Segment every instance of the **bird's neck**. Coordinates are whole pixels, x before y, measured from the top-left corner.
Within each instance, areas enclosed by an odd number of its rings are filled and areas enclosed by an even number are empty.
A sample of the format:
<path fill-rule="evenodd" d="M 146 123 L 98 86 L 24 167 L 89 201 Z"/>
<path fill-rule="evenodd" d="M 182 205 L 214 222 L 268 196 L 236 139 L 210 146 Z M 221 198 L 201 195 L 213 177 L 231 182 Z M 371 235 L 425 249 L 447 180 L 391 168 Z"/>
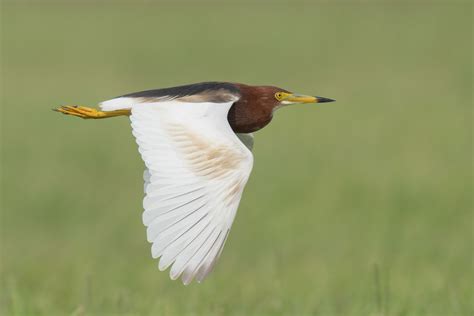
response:
<path fill-rule="evenodd" d="M 228 121 L 234 132 L 239 133 L 251 133 L 259 130 L 269 124 L 272 119 L 272 116 L 274 107 L 273 102 L 269 100 L 259 91 L 257 87 L 253 87 L 242 85 L 240 87 L 242 97 L 233 104 L 228 113 Z"/>

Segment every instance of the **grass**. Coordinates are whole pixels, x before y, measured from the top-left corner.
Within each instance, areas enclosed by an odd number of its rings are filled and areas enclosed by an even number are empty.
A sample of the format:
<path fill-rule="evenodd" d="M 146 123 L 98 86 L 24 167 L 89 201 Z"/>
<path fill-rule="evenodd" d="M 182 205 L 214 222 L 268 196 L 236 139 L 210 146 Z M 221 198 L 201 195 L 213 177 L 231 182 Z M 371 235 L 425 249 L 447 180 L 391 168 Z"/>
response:
<path fill-rule="evenodd" d="M 3 315 L 457 315 L 473 315 L 472 162 L 472 4 L 460 2 L 432 3 L 373 2 L 355 3 L 266 2 L 254 3 L 218 2 L 137 3 L 64 3 L 4 3 L 2 9 L 2 105 L 1 306 Z M 300 105 L 278 111 L 271 125 L 256 134 L 255 164 L 228 242 L 215 271 L 204 283 L 184 287 L 156 269 L 141 221 L 142 166 L 127 119 L 86 121 L 60 116 L 49 109 L 67 103 L 90 105 L 127 92 L 207 80 L 225 80 L 258 84 L 273 84 L 302 93 L 313 93 L 337 99 L 336 103 L 318 106 Z"/>

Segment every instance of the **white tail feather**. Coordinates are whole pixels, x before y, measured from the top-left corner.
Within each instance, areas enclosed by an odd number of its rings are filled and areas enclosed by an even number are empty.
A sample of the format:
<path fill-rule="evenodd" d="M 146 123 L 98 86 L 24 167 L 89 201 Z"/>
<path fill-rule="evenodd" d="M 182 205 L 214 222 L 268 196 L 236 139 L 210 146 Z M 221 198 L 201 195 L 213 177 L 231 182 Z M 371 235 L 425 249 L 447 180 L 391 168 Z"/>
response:
<path fill-rule="evenodd" d="M 136 98 L 122 97 L 121 97 L 109 100 L 100 103 L 99 106 L 100 107 L 102 111 L 111 111 L 125 109 L 130 109 L 135 105 L 139 103 L 139 102 Z"/>

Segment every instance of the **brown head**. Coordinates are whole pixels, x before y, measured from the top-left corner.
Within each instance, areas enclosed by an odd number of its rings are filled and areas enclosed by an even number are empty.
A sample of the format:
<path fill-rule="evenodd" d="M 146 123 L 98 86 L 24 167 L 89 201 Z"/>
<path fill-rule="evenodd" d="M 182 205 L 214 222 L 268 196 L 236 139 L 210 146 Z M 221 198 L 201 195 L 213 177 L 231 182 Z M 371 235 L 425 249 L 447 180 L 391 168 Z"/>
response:
<path fill-rule="evenodd" d="M 239 100 L 234 103 L 228 114 L 228 120 L 235 133 L 250 133 L 258 130 L 266 126 L 272 119 L 274 111 L 280 107 L 292 104 L 309 103 L 318 103 L 331 102 L 336 100 L 321 97 L 296 94 L 284 89 L 272 86 L 251 86 L 237 83 L 233 83 L 240 91 L 241 96 Z"/>

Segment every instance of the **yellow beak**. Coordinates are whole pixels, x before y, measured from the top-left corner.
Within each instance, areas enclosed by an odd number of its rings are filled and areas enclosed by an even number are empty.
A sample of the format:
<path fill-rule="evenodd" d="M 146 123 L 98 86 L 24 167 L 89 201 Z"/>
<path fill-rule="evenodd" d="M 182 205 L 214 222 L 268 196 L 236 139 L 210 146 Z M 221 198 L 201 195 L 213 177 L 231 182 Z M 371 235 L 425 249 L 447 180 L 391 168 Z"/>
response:
<path fill-rule="evenodd" d="M 311 96 L 295 94 L 289 94 L 282 100 L 287 101 L 293 103 L 321 103 L 332 102 L 336 100 L 328 98 L 317 96 Z"/>

